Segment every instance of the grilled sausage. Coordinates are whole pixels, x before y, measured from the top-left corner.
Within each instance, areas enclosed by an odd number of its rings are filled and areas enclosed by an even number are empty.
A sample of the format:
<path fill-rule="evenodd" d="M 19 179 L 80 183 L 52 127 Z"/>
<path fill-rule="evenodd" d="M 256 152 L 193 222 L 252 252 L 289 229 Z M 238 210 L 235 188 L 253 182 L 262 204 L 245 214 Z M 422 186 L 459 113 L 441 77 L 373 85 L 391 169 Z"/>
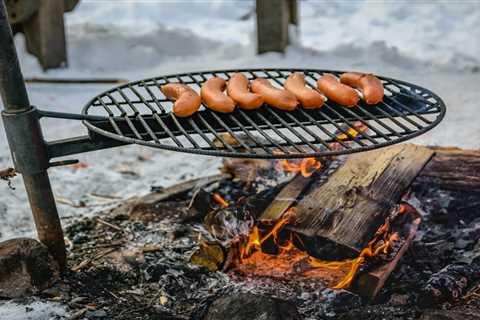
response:
<path fill-rule="evenodd" d="M 235 108 L 235 102 L 229 97 L 222 92 L 225 90 L 226 85 L 226 81 L 222 78 L 214 77 L 209 79 L 202 85 L 201 90 L 201 96 L 207 107 L 211 109 L 219 112 L 226 113 L 232 112 Z"/>
<path fill-rule="evenodd" d="M 384 96 L 384 90 L 382 82 L 378 78 L 371 74 L 368 74 L 356 72 L 349 72 L 341 75 L 340 79 L 341 83 L 343 83 L 349 86 L 359 89 L 362 93 L 367 104 L 376 104 L 382 101 Z"/>
<path fill-rule="evenodd" d="M 290 111 L 294 110 L 297 106 L 299 102 L 293 94 L 286 90 L 275 88 L 267 79 L 263 78 L 258 78 L 253 80 L 251 84 L 251 89 L 253 92 L 261 95 L 266 103 L 281 110 Z"/>
<path fill-rule="evenodd" d="M 173 112 L 176 116 L 181 117 L 188 117 L 197 112 L 201 105 L 201 99 L 199 95 L 192 89 L 184 84 L 176 83 L 172 83 L 160 86 L 160 89 L 165 96 L 169 99 L 175 101 L 173 108 Z"/>
<path fill-rule="evenodd" d="M 324 102 L 324 98 L 319 92 L 312 89 L 306 87 L 305 77 L 301 72 L 296 72 L 289 75 L 284 84 L 285 89 L 290 92 L 294 94 L 304 108 L 311 109 L 318 108 L 322 106 Z"/>
<path fill-rule="evenodd" d="M 249 92 L 249 81 L 246 76 L 240 73 L 235 73 L 230 79 L 227 84 L 227 94 L 237 103 L 240 108 L 247 110 L 252 110 L 261 107 L 264 101 L 261 95 L 254 93 Z"/>
<path fill-rule="evenodd" d="M 321 78 L 317 80 L 317 85 L 320 91 L 324 93 L 329 99 L 341 105 L 346 106 L 353 106 L 359 102 L 359 96 L 356 91 L 352 88 L 339 82 L 335 76 L 331 74 L 324 74 Z"/>

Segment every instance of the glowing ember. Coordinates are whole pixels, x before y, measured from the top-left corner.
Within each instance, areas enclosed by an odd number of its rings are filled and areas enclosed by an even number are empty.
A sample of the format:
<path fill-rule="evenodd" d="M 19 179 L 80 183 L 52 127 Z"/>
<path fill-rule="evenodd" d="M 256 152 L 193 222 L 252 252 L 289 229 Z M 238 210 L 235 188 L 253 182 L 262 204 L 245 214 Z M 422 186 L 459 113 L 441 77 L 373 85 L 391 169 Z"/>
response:
<path fill-rule="evenodd" d="M 213 196 L 213 200 L 214 200 L 222 206 L 224 207 L 228 207 L 229 205 L 229 203 L 223 198 L 218 194 L 214 194 Z"/>
<path fill-rule="evenodd" d="M 336 137 L 340 140 L 347 140 L 352 138 L 350 137 L 356 137 L 360 132 L 364 132 L 369 129 L 368 128 L 363 122 L 358 121 L 354 123 L 354 127 L 345 127 L 347 128 L 342 127 L 342 131 L 338 132 Z M 345 132 L 347 133 L 342 133 Z"/>
<path fill-rule="evenodd" d="M 258 275 L 274 277 L 285 277 L 294 273 L 313 278 L 322 279 L 330 283 L 336 289 L 349 287 L 359 270 L 368 258 L 374 257 L 380 254 L 387 254 L 393 242 L 399 239 L 398 233 L 391 233 L 389 219 L 379 228 L 373 238 L 361 252 L 357 258 L 340 261 L 323 261 L 310 256 L 303 250 L 298 247 L 304 245 L 296 233 L 285 230 L 286 225 L 295 224 L 296 208 L 290 208 L 277 222 L 271 223 L 271 227 L 263 231 L 257 226 L 253 226 L 250 233 L 239 249 L 239 262 L 236 268 L 239 272 L 252 273 Z M 278 254 L 271 254 L 265 253 L 261 246 L 267 242 L 277 248 Z M 400 214 L 405 211 L 405 207 L 399 206 L 395 214 Z M 327 271 L 336 270 L 336 277 Z M 282 232 L 283 240 L 279 233 Z"/>

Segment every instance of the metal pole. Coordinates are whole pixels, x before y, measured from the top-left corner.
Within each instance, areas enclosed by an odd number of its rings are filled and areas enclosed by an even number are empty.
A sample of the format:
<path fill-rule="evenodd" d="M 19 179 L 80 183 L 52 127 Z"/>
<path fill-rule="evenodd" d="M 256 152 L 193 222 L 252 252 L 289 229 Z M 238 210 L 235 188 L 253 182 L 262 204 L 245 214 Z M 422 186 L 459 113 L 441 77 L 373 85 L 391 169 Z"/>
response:
<path fill-rule="evenodd" d="M 24 182 L 37 230 L 39 240 L 47 246 L 63 271 L 66 265 L 66 255 L 63 234 L 47 171 L 49 158 L 47 152 L 46 144 L 43 138 L 37 111 L 30 105 L 13 40 L 12 32 L 8 22 L 6 9 L 4 1 L 0 0 L 0 92 L 5 110 L 2 113 L 6 133 L 16 170 L 23 175 Z"/>

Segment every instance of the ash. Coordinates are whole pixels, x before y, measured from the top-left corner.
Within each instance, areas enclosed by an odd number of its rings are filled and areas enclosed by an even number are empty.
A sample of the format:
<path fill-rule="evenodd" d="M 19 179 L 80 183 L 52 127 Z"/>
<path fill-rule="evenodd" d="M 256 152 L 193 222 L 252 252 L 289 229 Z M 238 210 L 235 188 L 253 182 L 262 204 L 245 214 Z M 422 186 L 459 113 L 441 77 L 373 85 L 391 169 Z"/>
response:
<path fill-rule="evenodd" d="M 211 234 L 199 223 L 197 214 L 188 209 L 193 193 L 189 193 L 162 201 L 147 209 L 139 211 L 127 203 L 96 216 L 76 220 L 66 231 L 69 247 L 69 271 L 62 282 L 42 293 L 40 300 L 46 301 L 51 300 L 62 303 L 73 319 L 216 319 L 208 317 L 209 308 L 218 301 L 230 297 L 229 305 L 235 305 L 235 296 L 246 295 L 254 300 L 276 298 L 289 303 L 290 307 L 296 309 L 301 319 L 416 319 L 422 314 L 447 308 L 453 311 L 479 315 L 480 303 L 476 298 L 480 276 L 480 264 L 476 256 L 474 229 L 480 222 L 479 218 L 465 217 L 462 223 L 452 224 L 446 223 L 435 214 L 424 211 L 421 232 L 373 304 L 363 300 L 357 295 L 348 291 L 327 289 L 322 282 L 309 279 L 280 279 L 240 276 L 230 272 L 214 271 L 190 264 L 190 257 L 198 248 L 200 242 L 211 240 Z M 216 184 L 216 188 L 227 190 L 240 187 L 228 182 Z M 430 204 L 422 194 L 416 202 Z M 259 308 L 260 303 L 253 306 L 244 306 L 239 308 Z"/>
<path fill-rule="evenodd" d="M 210 239 L 210 234 L 197 222 L 185 223 L 185 217 L 189 215 L 187 208 L 191 194 L 187 194 L 184 198 L 156 204 L 152 210 L 145 215 L 128 214 L 127 207 L 120 207 L 104 213 L 96 218 L 84 218 L 73 223 L 66 231 L 67 238 L 71 241 L 69 257 L 69 269 L 77 271 L 68 273 L 64 283 L 57 286 L 63 302 L 69 306 L 73 314 L 88 309 L 90 316 L 94 312 L 87 307 L 94 304 L 96 311 L 101 310 L 117 319 L 131 319 L 137 317 L 144 319 L 194 319 L 203 319 L 211 303 L 221 297 L 245 293 L 256 295 L 273 297 L 294 302 L 302 315 L 314 318 L 325 313 L 325 308 L 318 302 L 326 299 L 321 295 L 326 285 L 319 280 L 297 279 L 293 281 L 288 279 L 282 280 L 267 278 L 250 278 L 220 271 L 213 272 L 189 263 L 190 257 L 198 247 L 200 239 Z M 113 229 L 103 222 L 119 227 Z M 81 303 L 70 302 L 81 298 Z"/>

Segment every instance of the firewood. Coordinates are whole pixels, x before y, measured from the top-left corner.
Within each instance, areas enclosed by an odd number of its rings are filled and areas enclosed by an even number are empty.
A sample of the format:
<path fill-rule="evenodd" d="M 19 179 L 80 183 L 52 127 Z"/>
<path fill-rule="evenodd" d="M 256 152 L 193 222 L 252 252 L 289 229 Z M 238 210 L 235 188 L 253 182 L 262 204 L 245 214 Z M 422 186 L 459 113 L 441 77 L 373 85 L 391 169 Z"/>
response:
<path fill-rule="evenodd" d="M 412 216 L 413 220 L 410 225 L 410 229 L 400 249 L 396 253 L 392 260 L 373 269 L 365 273 L 361 273 L 354 282 L 351 289 L 353 291 L 365 298 L 372 299 L 376 296 L 384 285 L 389 276 L 393 271 L 407 250 L 414 239 L 421 220 L 419 216 L 416 217 Z M 411 215 L 418 215 L 418 213 L 411 211 Z M 411 206 L 410 210 L 414 210 Z"/>
<path fill-rule="evenodd" d="M 208 176 L 183 182 L 154 192 L 149 193 L 141 197 L 133 197 L 129 199 L 123 204 L 113 209 L 112 214 L 114 215 L 118 214 L 122 215 L 126 213 L 135 219 L 140 218 L 143 214 L 147 212 L 159 202 L 164 201 L 183 195 L 187 193 L 195 188 L 199 188 L 230 177 L 230 174 L 220 174 L 218 175 Z"/>
<path fill-rule="evenodd" d="M 448 202 L 444 202 L 438 201 L 432 205 L 431 210 L 436 211 L 435 220 L 447 223 L 455 223 L 461 220 L 468 222 L 471 221 L 480 215 L 480 169 L 480 150 L 464 150 L 456 148 L 437 148 L 431 148 L 435 151 L 435 155 L 420 173 L 412 185 L 412 190 L 421 203 L 426 203 L 430 198 L 448 197 Z"/>
<path fill-rule="evenodd" d="M 280 192 L 265 210 L 261 215 L 260 220 L 277 220 L 288 208 L 294 204 L 299 196 L 303 191 L 307 187 L 311 181 L 311 177 L 304 177 L 300 174 L 297 174 Z"/>
<path fill-rule="evenodd" d="M 299 223 L 292 229 L 297 232 L 312 237 L 319 237 L 336 243 L 344 249 L 344 257 L 348 257 L 359 252 L 365 247 L 377 230 L 384 222 L 392 207 L 397 204 L 414 179 L 433 155 L 433 151 L 426 148 L 409 144 L 404 144 L 398 146 L 351 155 L 342 166 L 330 176 L 327 182 L 310 190 L 298 204 L 296 210 Z"/>
<path fill-rule="evenodd" d="M 436 147 L 431 149 L 435 151 L 435 155 L 420 173 L 413 184 L 414 188 L 423 186 L 431 188 L 439 188 L 444 190 L 459 191 L 464 191 L 468 193 L 476 192 L 480 192 L 480 150 L 465 150 L 457 148 Z"/>

